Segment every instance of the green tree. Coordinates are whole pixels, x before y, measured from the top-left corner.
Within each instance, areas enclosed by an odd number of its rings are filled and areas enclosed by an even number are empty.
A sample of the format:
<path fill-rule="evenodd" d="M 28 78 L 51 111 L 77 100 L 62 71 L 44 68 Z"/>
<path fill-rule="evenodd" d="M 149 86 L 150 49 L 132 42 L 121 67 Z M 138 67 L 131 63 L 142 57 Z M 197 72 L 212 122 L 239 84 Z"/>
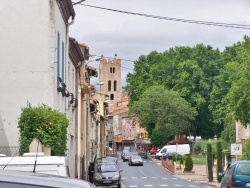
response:
<path fill-rule="evenodd" d="M 241 158 L 243 160 L 250 160 L 250 139 L 248 139 L 243 145 L 243 153 L 242 151 L 243 154 Z"/>
<path fill-rule="evenodd" d="M 223 156 L 222 149 L 223 151 L 222 146 L 222 144 L 219 140 L 216 144 L 217 156 L 217 178 L 218 182 L 221 182 L 222 177 L 218 175 L 219 173 L 223 172 L 223 167 L 222 160 Z"/>
<path fill-rule="evenodd" d="M 190 126 L 189 122 L 193 119 L 196 114 L 195 109 L 191 107 L 186 100 L 179 96 L 178 92 L 172 91 L 166 89 L 162 86 L 152 86 L 145 91 L 142 96 L 139 100 L 134 102 L 134 103 L 129 109 L 130 113 L 136 114 L 140 121 L 143 128 L 144 126 L 149 133 L 150 137 L 153 129 L 157 126 L 161 127 L 167 124 L 173 125 L 175 127 L 171 130 L 175 130 L 175 134 L 178 133 L 187 133 Z"/>
<path fill-rule="evenodd" d="M 150 140 L 152 144 L 158 146 L 162 146 L 166 145 L 166 143 L 174 138 L 175 134 L 173 134 L 177 131 L 173 130 L 172 130 L 174 126 L 168 124 L 164 126 L 159 126 L 154 128 L 151 135 Z"/>
<path fill-rule="evenodd" d="M 213 181 L 213 161 L 212 148 L 211 143 L 207 143 L 207 162 L 208 174 L 208 178 L 209 182 Z"/>
<path fill-rule="evenodd" d="M 192 171 L 193 167 L 193 161 L 191 157 L 192 156 L 187 156 L 185 159 L 185 165 L 184 170 L 185 172 L 189 172 Z"/>
<path fill-rule="evenodd" d="M 37 139 L 44 145 L 50 147 L 53 155 L 64 156 L 66 151 L 67 133 L 67 127 L 69 123 L 68 118 L 67 120 L 66 115 L 58 111 L 54 110 L 50 107 L 44 104 L 40 105 L 36 107 L 32 107 L 28 102 L 26 107 L 21 108 L 22 113 L 21 114 L 18 121 L 18 126 L 20 134 L 19 143 L 20 141 L 20 150 L 19 152 L 21 156 L 24 152 L 28 152 L 30 143 L 35 139 Z"/>

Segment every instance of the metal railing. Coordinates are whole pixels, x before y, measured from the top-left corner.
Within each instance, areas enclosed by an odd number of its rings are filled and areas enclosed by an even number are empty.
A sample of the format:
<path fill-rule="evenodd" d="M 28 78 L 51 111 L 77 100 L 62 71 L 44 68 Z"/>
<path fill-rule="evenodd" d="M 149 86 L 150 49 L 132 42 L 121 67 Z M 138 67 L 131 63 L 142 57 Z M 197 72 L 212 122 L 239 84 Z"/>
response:
<path fill-rule="evenodd" d="M 20 147 L 18 146 L 0 146 L 0 154 L 3 154 L 7 156 L 15 156 L 19 155 L 19 151 Z"/>

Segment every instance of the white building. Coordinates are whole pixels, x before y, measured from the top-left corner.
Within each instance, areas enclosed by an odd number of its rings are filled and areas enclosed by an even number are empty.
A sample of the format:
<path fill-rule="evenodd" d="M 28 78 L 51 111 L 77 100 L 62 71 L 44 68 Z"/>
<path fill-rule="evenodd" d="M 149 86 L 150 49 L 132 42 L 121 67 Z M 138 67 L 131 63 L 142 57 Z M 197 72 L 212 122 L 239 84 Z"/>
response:
<path fill-rule="evenodd" d="M 57 110 L 66 114 L 70 121 L 68 136 L 68 153 L 70 153 L 69 162 L 71 176 L 75 177 L 76 131 L 75 132 L 77 108 L 75 107 L 77 101 L 74 98 L 74 104 L 69 102 L 72 98 L 67 94 L 71 93 L 77 96 L 76 71 L 77 67 L 73 65 L 71 60 L 68 55 L 69 38 L 68 34 L 70 25 L 74 18 L 75 14 L 71 0 L 13 0 L 9 1 L 2 1 L 0 9 L 0 23 L 1 21 L 0 33 L 1 48 L 0 63 L 0 147 L 8 147 L 19 146 L 19 141 L 18 118 L 21 113 L 21 107 L 25 107 L 28 100 L 34 107 L 38 104 L 46 104 Z M 63 83 L 67 85 L 66 89 L 64 88 L 65 93 L 57 91 L 58 86 L 62 87 Z"/>

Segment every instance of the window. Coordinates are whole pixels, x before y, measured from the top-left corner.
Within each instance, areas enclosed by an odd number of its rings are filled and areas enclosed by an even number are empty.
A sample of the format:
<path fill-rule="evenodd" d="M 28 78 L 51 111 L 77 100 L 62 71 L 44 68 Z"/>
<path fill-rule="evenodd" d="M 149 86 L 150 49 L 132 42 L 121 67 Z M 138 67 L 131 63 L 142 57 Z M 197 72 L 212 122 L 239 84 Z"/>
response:
<path fill-rule="evenodd" d="M 117 81 L 114 81 L 114 91 L 118 90 L 117 89 Z"/>
<path fill-rule="evenodd" d="M 110 67 L 110 73 L 115 73 L 115 67 Z"/>
<path fill-rule="evenodd" d="M 60 35 L 58 32 L 57 39 L 57 77 L 60 77 Z"/>
<path fill-rule="evenodd" d="M 111 81 L 109 79 L 108 84 L 108 91 L 111 91 Z"/>
<path fill-rule="evenodd" d="M 64 51 L 64 44 L 62 41 L 62 63 L 61 61 L 62 65 L 62 79 L 64 83 L 65 81 L 65 64 Z"/>
<path fill-rule="evenodd" d="M 114 100 L 114 94 L 111 94 L 110 96 L 110 100 Z"/>

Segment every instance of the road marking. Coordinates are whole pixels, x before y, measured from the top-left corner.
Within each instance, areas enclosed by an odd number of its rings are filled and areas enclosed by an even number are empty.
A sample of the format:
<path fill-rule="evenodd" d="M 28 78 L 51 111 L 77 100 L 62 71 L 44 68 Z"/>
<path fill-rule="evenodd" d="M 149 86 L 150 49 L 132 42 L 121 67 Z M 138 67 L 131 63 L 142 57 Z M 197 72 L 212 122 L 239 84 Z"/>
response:
<path fill-rule="evenodd" d="M 190 187 L 197 187 L 199 186 L 193 185 L 187 185 Z"/>
<path fill-rule="evenodd" d="M 127 179 L 127 177 L 121 177 L 121 179 Z"/>
<path fill-rule="evenodd" d="M 150 177 L 153 179 L 157 179 L 159 177 Z"/>
<path fill-rule="evenodd" d="M 152 187 L 154 185 L 144 185 L 144 187 Z"/>
<path fill-rule="evenodd" d="M 173 186 L 179 187 L 182 187 L 184 185 L 179 185 L 177 184 Z"/>
<path fill-rule="evenodd" d="M 137 177 L 130 177 L 133 179 L 137 179 Z"/>
<path fill-rule="evenodd" d="M 161 185 L 158 186 L 166 187 L 169 186 L 165 184 L 161 184 Z"/>
<path fill-rule="evenodd" d="M 163 177 L 161 178 L 163 179 L 167 179 L 169 178 Z"/>
<path fill-rule="evenodd" d="M 147 179 L 147 177 L 140 177 L 143 179 Z"/>
<path fill-rule="evenodd" d="M 136 185 L 131 185 L 128 187 L 139 187 Z"/>

